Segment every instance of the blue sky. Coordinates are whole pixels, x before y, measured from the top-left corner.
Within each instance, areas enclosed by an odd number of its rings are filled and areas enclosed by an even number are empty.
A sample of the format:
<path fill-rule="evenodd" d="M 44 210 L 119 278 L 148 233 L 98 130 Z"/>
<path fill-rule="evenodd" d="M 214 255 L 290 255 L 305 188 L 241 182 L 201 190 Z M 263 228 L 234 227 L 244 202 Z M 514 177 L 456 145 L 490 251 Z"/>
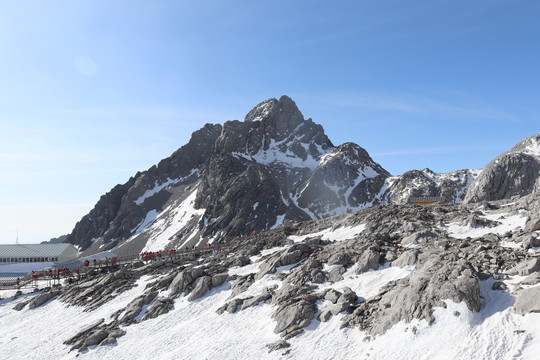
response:
<path fill-rule="evenodd" d="M 536 1 L 216 1 L 0 1 L 0 197 L 0 243 L 13 242 L 18 225 L 20 242 L 37 242 L 70 232 L 79 218 L 90 210 L 101 195 L 167 156 L 188 141 L 191 133 L 208 122 L 218 123 L 242 117 L 261 100 L 286 94 L 293 98 L 305 116 L 322 125 L 335 145 L 351 141 L 365 148 L 377 162 L 393 174 L 428 167 L 439 173 L 466 168 L 479 168 L 526 137 L 539 133 L 540 94 L 540 3 Z"/>

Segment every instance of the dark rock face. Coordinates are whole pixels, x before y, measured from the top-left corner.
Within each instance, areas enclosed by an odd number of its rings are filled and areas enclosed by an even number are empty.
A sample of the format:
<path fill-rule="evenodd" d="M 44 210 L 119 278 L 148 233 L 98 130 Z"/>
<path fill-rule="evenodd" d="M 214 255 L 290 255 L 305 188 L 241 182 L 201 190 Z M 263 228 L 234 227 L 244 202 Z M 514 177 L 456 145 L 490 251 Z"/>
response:
<path fill-rule="evenodd" d="M 101 197 L 93 209 L 77 223 L 72 233 L 68 235 L 65 241 L 77 245 L 83 250 L 90 248 L 94 241 L 102 237 L 104 242 L 111 245 L 100 251 L 112 249 L 120 240 L 126 239 L 133 235 L 133 231 L 145 217 L 149 209 L 154 208 L 160 209 L 169 200 L 170 194 L 145 198 L 139 204 L 138 201 L 146 192 L 173 179 L 177 180 L 176 184 L 190 184 L 197 179 L 196 173 L 208 159 L 213 152 L 215 141 L 221 132 L 222 126 L 207 124 L 201 129 L 193 133 L 190 142 L 179 149 L 169 157 L 159 162 L 159 164 L 142 173 L 138 173 L 126 183 L 115 187 L 109 192 Z M 154 200 L 152 204 L 145 205 L 150 200 Z"/>

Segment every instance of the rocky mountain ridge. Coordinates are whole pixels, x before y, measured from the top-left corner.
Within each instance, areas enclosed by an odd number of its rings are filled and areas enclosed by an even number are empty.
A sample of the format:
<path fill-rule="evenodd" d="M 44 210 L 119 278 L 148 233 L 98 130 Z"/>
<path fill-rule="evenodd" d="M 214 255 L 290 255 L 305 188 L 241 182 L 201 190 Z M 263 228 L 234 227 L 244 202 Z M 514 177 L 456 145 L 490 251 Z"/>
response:
<path fill-rule="evenodd" d="M 66 241 L 78 246 L 86 254 L 112 250 L 121 255 L 138 253 L 142 251 L 199 246 L 224 240 L 261 230 L 275 228 L 284 222 L 313 220 L 356 211 L 380 204 L 408 204 L 414 196 L 442 196 L 452 203 L 500 199 L 532 192 L 537 162 L 534 153 L 538 139 L 533 137 L 525 141 L 510 152 L 517 159 L 511 164 L 530 164 L 518 167 L 508 177 L 506 160 L 493 170 L 468 170 L 461 170 L 445 174 L 437 174 L 428 169 L 410 171 L 394 178 L 380 165 L 373 161 L 366 150 L 351 142 L 336 146 L 326 136 L 322 127 L 309 119 L 305 119 L 292 99 L 283 95 L 279 100 L 269 99 L 254 107 L 242 121 L 234 120 L 221 125 L 208 124 L 193 134 L 189 142 L 156 166 L 136 175 L 101 197 L 93 210 L 79 221 Z M 511 183 L 523 170 L 526 174 L 518 185 L 505 185 L 492 196 L 477 195 L 499 181 Z"/>

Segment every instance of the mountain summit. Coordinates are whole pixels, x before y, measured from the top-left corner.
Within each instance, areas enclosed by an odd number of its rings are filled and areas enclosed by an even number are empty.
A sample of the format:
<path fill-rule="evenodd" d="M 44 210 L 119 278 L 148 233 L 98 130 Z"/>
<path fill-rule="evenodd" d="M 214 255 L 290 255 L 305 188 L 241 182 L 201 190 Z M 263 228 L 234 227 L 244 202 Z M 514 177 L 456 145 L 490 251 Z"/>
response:
<path fill-rule="evenodd" d="M 220 125 L 208 124 L 193 134 L 189 142 L 156 166 L 137 174 L 124 184 L 118 185 L 100 199 L 92 211 L 81 219 L 66 240 L 89 253 L 113 249 L 120 254 L 135 253 L 145 250 L 155 250 L 167 247 L 190 247 L 278 226 L 285 220 L 313 220 L 358 210 L 381 202 L 390 174 L 372 159 L 364 149 L 352 142 L 336 146 L 329 140 L 321 126 L 304 117 L 292 99 L 283 95 L 279 100 L 274 98 L 262 102 L 249 111 L 244 121 L 232 120 Z"/>

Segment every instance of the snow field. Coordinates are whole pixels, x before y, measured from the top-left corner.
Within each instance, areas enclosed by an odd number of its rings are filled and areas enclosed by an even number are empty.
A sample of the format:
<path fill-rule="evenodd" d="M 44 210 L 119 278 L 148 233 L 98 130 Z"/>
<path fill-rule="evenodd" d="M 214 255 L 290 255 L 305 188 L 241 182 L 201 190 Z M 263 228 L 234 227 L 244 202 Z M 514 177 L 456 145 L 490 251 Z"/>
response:
<path fill-rule="evenodd" d="M 400 322 L 383 335 L 372 338 L 358 328 L 341 328 L 343 314 L 339 314 L 323 324 L 315 318 L 302 334 L 289 340 L 291 354 L 283 355 L 287 348 L 269 354 L 265 346 L 282 338 L 273 332 L 276 324 L 272 317 L 277 307 L 263 302 L 257 306 L 231 314 L 218 315 L 215 311 L 229 300 L 231 283 L 227 282 L 194 302 L 189 302 L 185 296 L 176 299 L 173 310 L 162 316 L 123 328 L 128 334 L 119 338 L 117 345 L 93 348 L 78 357 L 85 359 L 210 359 L 385 359 L 535 359 L 540 348 L 540 314 L 517 315 L 512 312 L 513 296 L 508 292 L 491 290 L 494 279 L 481 282 L 482 308 L 479 313 L 473 313 L 464 305 L 446 301 L 446 308 L 436 308 L 434 313 L 436 320 L 431 326 L 425 321 Z M 62 343 L 86 326 L 102 318 L 109 323 L 111 314 L 124 307 L 134 298 L 143 293 L 145 285 L 157 278 L 146 276 L 137 281 L 138 286 L 92 312 L 73 306 L 69 307 L 57 301 L 52 301 L 36 309 L 17 312 L 11 309 L 25 296 L 11 302 L 0 301 L 0 323 L 11 325 L 0 327 L 0 346 L 7 359 L 72 359 L 79 355 L 77 351 L 68 353 L 70 347 Z M 319 284 L 317 291 L 333 288 L 340 291 L 349 286 L 359 297 L 367 299 L 377 294 L 380 288 L 390 281 L 409 276 L 415 267 L 399 268 L 386 265 L 356 276 L 354 265 L 343 274 L 344 280 L 333 284 Z M 251 257 L 253 264 L 229 269 L 229 275 L 244 275 L 257 272 L 264 257 L 287 249 L 283 247 L 263 250 L 260 255 Z M 259 295 L 266 287 L 281 285 L 275 274 L 267 274 L 237 298 Z M 338 230 L 344 238 L 360 230 L 361 226 L 323 232 L 326 237 L 333 238 Z M 505 281 L 511 291 L 524 277 L 515 276 Z M 327 301 L 318 301 L 319 313 L 333 305 Z M 277 273 L 288 272 L 300 263 L 277 268 Z M 166 296 L 168 292 L 163 290 L 158 296 Z M 335 266 L 326 266 L 324 271 L 329 271 Z M 145 308 L 138 317 L 144 317 Z"/>
<path fill-rule="evenodd" d="M 355 226 L 343 226 L 336 229 L 329 228 L 318 232 L 304 235 L 293 235 L 288 237 L 288 239 L 294 242 L 300 242 L 308 238 L 317 237 L 322 235 L 322 240 L 339 241 L 354 239 L 357 235 L 361 233 L 365 230 L 366 224 L 360 224 Z"/>
<path fill-rule="evenodd" d="M 455 238 L 464 239 L 468 237 L 475 238 L 481 237 L 487 234 L 495 234 L 502 235 L 509 231 L 512 231 L 518 228 L 523 228 L 527 220 L 527 216 L 517 215 L 508 216 L 507 214 L 485 214 L 484 217 L 489 220 L 494 220 L 500 222 L 501 224 L 494 227 L 481 227 L 481 226 L 474 228 L 469 225 L 462 225 L 458 223 L 454 223 L 446 224 L 443 228 L 447 230 L 449 235 Z"/>

